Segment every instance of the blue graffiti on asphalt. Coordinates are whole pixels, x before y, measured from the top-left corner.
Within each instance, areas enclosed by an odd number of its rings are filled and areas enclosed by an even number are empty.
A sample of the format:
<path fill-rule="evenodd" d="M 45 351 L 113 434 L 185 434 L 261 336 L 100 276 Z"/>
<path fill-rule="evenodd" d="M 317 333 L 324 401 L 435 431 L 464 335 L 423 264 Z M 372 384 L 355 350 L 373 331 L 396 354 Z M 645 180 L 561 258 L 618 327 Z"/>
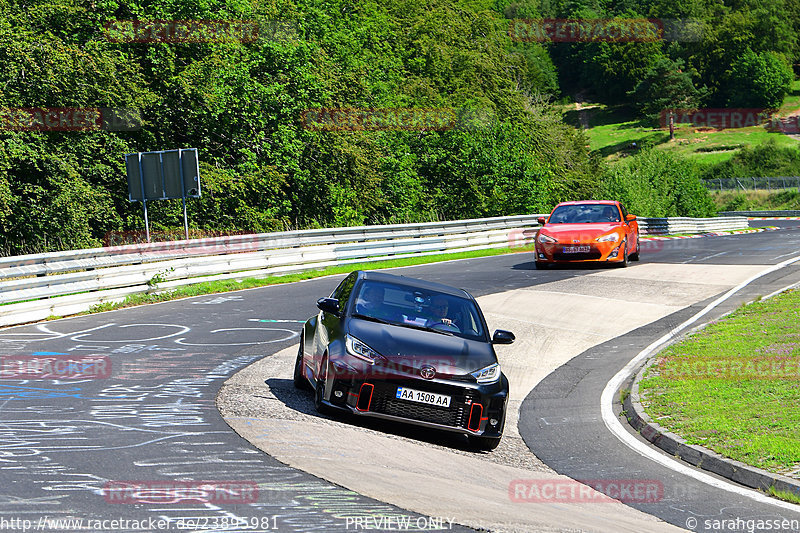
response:
<path fill-rule="evenodd" d="M 104 398 L 97 398 L 89 396 L 82 396 L 80 387 L 72 386 L 68 388 L 59 389 L 30 387 L 19 385 L 0 385 L 0 399 L 15 400 L 35 400 L 46 399 L 69 398 L 76 398 L 92 400 L 106 400 L 110 398 L 123 398 L 123 396 L 111 396 Z"/>

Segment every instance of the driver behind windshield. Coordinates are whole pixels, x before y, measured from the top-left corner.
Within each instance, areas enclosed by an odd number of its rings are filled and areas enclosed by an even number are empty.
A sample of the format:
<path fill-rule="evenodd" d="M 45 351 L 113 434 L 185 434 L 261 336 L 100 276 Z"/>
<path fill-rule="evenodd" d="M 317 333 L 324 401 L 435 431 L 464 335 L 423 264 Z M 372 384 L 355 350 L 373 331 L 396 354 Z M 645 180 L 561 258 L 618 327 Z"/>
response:
<path fill-rule="evenodd" d="M 459 328 L 454 324 L 452 319 L 448 317 L 449 305 L 448 299 L 445 297 L 440 295 L 433 298 L 429 309 L 432 317 L 427 320 L 426 327 L 436 327 L 448 331 L 460 332 Z"/>

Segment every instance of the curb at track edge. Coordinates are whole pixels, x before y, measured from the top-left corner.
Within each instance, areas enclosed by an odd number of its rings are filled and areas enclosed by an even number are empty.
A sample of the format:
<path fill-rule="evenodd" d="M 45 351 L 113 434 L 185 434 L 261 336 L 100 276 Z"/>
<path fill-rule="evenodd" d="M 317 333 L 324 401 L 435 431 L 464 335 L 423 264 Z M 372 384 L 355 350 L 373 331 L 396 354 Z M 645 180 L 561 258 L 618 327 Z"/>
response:
<path fill-rule="evenodd" d="M 800 510 L 797 504 L 788 502 L 721 480 L 701 471 L 694 469 L 685 463 L 663 455 L 649 445 L 633 438 L 622 424 L 613 410 L 615 404 L 614 397 L 625 383 L 631 383 L 636 377 L 641 367 L 646 367 L 646 363 L 665 346 L 675 341 L 678 334 L 748 285 L 768 274 L 800 261 L 800 256 L 796 256 L 768 268 L 752 276 L 718 297 L 689 319 L 674 328 L 640 352 L 609 380 L 601 394 L 601 416 L 607 429 L 624 444 L 634 451 L 656 463 L 715 487 L 747 497 L 760 502 L 795 511 Z M 741 483 L 738 478 L 754 480 L 758 477 L 743 468 L 733 469 L 729 463 L 730 459 L 718 464 L 721 471 L 738 475 L 734 481 Z M 718 458 L 708 454 L 706 465 L 714 463 Z M 696 452 L 692 449 L 687 448 L 687 457 Z"/>

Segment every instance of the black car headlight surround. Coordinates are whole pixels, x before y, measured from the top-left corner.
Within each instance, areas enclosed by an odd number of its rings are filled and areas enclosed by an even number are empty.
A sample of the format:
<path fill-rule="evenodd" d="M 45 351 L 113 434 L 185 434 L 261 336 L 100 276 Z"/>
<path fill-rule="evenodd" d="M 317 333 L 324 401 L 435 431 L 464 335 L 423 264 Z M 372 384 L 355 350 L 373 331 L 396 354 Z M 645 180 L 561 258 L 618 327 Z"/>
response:
<path fill-rule="evenodd" d="M 371 348 L 365 343 L 350 335 L 345 335 L 345 341 L 346 349 L 349 354 L 370 364 L 375 364 L 376 360 L 383 357 L 376 351 Z"/>
<path fill-rule="evenodd" d="M 544 233 L 540 233 L 538 237 L 538 243 L 549 244 L 555 243 L 559 242 L 553 237 Z"/>
<path fill-rule="evenodd" d="M 489 384 L 497 382 L 500 378 L 501 374 L 501 369 L 499 363 L 494 363 L 470 374 L 477 379 L 478 384 Z"/>

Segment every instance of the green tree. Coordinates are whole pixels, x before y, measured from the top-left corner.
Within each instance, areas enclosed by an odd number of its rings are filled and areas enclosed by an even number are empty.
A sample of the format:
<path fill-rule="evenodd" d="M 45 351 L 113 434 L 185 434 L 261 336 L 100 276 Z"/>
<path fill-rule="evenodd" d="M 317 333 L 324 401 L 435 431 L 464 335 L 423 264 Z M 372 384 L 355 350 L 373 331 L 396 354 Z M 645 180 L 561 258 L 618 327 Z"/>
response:
<path fill-rule="evenodd" d="M 787 64 L 784 58 L 773 52 L 765 52 L 757 53 L 748 48 L 743 55 L 734 62 L 731 69 L 727 86 L 728 92 L 728 105 L 732 107 L 748 107 L 776 109 L 782 105 L 785 96 L 791 88 L 794 77 L 791 67 Z"/>
<path fill-rule="evenodd" d="M 700 179 L 701 170 L 696 163 L 673 154 L 652 148 L 648 148 L 608 169 L 603 173 L 599 197 L 617 199 L 623 202 L 629 211 L 639 216 L 652 217 L 672 217 L 676 216 L 703 217 L 715 216 L 716 212 L 712 199 Z"/>
<path fill-rule="evenodd" d="M 654 119 L 659 118 L 663 111 L 670 109 L 692 109 L 701 106 L 707 92 L 705 88 L 697 89 L 692 82 L 692 73 L 683 70 L 683 60 L 672 60 L 666 57 L 661 57 L 647 73 L 644 79 L 637 84 L 634 90 L 628 93 L 640 111 Z"/>

